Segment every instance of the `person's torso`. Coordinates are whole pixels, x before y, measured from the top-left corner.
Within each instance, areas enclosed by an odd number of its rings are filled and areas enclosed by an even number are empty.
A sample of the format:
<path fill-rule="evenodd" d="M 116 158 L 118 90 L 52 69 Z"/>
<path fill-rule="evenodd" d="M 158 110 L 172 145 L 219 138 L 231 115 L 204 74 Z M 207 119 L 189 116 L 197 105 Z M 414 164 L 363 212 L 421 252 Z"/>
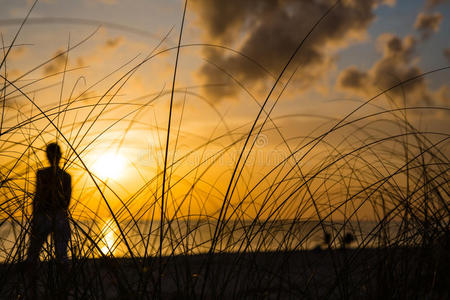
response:
<path fill-rule="evenodd" d="M 68 207 L 68 199 L 70 199 L 70 175 L 60 168 L 54 168 L 50 167 L 48 168 L 40 169 L 37 174 L 40 185 L 39 190 L 36 191 L 36 199 L 38 200 L 37 207 L 38 211 L 46 213 L 49 213 L 57 211 L 66 211 Z"/>

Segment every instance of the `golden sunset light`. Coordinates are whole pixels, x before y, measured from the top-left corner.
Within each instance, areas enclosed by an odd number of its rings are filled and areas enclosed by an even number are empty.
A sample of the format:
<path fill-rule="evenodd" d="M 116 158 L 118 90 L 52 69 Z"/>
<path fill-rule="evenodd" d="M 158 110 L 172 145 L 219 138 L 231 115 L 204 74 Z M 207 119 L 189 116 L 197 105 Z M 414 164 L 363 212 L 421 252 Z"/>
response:
<path fill-rule="evenodd" d="M 448 294 L 449 203 L 450 111 L 450 0 L 257 0 L 1 0 L 0 5 L 0 271 L 0 299 L 58 299 L 444 299 Z"/>
<path fill-rule="evenodd" d="M 104 245 L 101 249 L 102 253 L 106 255 L 111 254 L 114 252 L 114 245 L 116 241 L 116 235 L 115 230 L 116 230 L 115 226 L 114 221 L 110 219 L 104 225 L 102 229 L 102 237 L 103 235 L 102 241 Z"/>
<path fill-rule="evenodd" d="M 95 162 L 93 166 L 93 171 L 95 175 L 105 180 L 109 178 L 114 179 L 119 179 L 124 176 L 123 172 L 125 171 L 126 163 L 126 158 L 122 155 L 111 152 L 109 153 L 104 153 L 98 156 L 98 158 Z"/>

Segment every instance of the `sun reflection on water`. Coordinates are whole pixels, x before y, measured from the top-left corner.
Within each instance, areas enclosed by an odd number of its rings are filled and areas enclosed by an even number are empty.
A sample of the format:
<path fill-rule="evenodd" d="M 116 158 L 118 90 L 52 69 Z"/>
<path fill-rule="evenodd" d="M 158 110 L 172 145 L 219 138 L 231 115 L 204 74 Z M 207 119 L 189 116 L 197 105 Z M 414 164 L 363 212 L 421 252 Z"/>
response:
<path fill-rule="evenodd" d="M 117 228 L 115 223 L 113 219 L 109 219 L 104 225 L 102 229 L 102 234 L 101 232 L 103 247 L 101 247 L 101 251 L 104 255 L 109 254 L 114 255 L 114 252 L 116 247 L 115 242 L 116 238 L 116 234 L 115 232 Z"/>

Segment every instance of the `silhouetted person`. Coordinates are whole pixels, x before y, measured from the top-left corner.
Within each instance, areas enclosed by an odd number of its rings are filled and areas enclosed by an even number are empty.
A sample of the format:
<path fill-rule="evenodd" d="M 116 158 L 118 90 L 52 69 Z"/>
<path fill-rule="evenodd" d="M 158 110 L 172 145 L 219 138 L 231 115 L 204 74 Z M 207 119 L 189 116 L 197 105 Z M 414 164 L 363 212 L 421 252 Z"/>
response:
<path fill-rule="evenodd" d="M 28 251 L 28 261 L 33 267 L 38 263 L 40 251 L 49 234 L 53 234 L 57 262 L 63 264 L 67 263 L 67 248 L 71 233 L 70 228 L 68 214 L 68 209 L 71 197 L 71 176 L 59 167 L 59 163 L 61 158 L 61 150 L 57 143 L 51 143 L 47 145 L 46 152 L 50 167 L 44 168 L 37 171 L 36 191 L 33 201 L 33 214 L 31 226 L 31 230 L 30 243 Z"/>
<path fill-rule="evenodd" d="M 355 241 L 355 238 L 353 234 L 351 233 L 346 233 L 342 239 L 341 242 L 341 247 L 342 249 L 346 249 L 347 247 L 348 246 Z"/>
<path fill-rule="evenodd" d="M 324 232 L 324 236 L 323 239 L 324 239 L 323 241 L 325 246 L 329 249 L 331 248 L 331 244 L 332 238 L 331 234 L 328 232 Z"/>

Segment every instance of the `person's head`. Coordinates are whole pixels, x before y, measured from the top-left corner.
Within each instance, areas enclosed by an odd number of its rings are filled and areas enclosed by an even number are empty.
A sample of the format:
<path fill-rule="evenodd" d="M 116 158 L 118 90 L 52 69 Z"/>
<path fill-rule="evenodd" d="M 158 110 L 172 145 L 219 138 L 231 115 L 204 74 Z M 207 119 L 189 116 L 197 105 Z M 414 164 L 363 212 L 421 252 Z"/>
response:
<path fill-rule="evenodd" d="M 61 150 L 58 144 L 56 143 L 49 143 L 46 148 L 46 152 L 47 158 L 49 162 L 52 166 L 58 166 L 61 158 Z"/>

